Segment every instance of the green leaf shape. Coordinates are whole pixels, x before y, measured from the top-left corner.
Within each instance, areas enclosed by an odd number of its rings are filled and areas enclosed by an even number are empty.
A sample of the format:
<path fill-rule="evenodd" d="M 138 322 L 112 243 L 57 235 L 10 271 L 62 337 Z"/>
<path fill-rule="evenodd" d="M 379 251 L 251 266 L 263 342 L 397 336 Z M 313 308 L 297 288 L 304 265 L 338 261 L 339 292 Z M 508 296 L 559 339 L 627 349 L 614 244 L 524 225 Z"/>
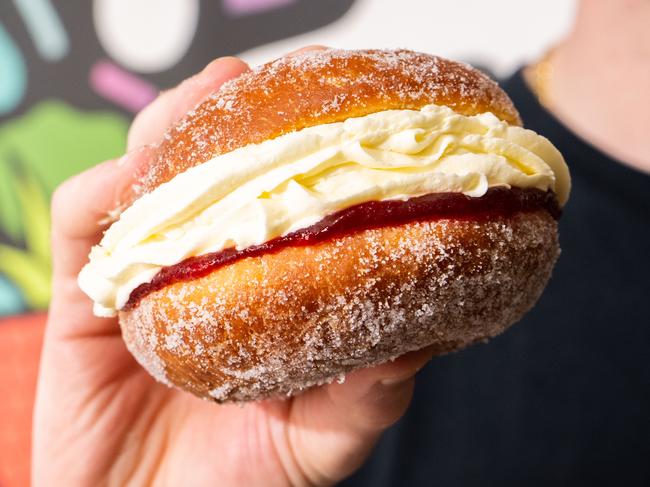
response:
<path fill-rule="evenodd" d="M 66 179 L 105 160 L 117 157 L 124 152 L 129 120 L 120 114 L 108 111 L 80 111 L 60 100 L 46 100 L 37 104 L 25 114 L 0 126 L 0 228 L 13 242 L 22 242 L 25 230 L 25 222 L 21 220 L 18 208 L 20 204 L 18 195 L 11 181 L 7 176 L 11 170 L 9 166 L 16 163 L 31 170 L 44 188 L 47 201 L 58 185 Z"/>
<path fill-rule="evenodd" d="M 13 171 L 11 164 L 0 156 L 0 229 L 10 238 L 15 241 L 19 240 L 21 236 L 22 224 L 20 217 L 20 209 L 14 186 Z"/>
<path fill-rule="evenodd" d="M 21 209 L 22 216 L 22 220 L 30 224 L 25 226 L 24 237 L 25 244 L 31 255 L 36 259 L 46 268 L 49 274 L 50 268 L 50 210 L 49 201 L 44 190 L 38 183 L 35 176 L 25 168 L 23 175 L 18 175 L 16 179 L 16 191 Z"/>
<path fill-rule="evenodd" d="M 30 309 L 46 309 L 50 298 L 51 262 L 49 242 L 50 214 L 49 203 L 52 192 L 63 180 L 104 160 L 119 156 L 124 150 L 129 121 L 121 115 L 110 112 L 81 112 L 60 101 L 50 100 L 40 103 L 23 116 L 0 126 L 0 273 L 6 276 L 21 292 Z"/>
<path fill-rule="evenodd" d="M 6 275 L 20 290 L 28 306 L 32 309 L 46 309 L 49 302 L 50 296 L 50 274 L 49 269 L 45 268 L 30 252 L 2 244 L 0 244 L 0 272 Z"/>
<path fill-rule="evenodd" d="M 49 243 L 50 215 L 48 200 L 44 190 L 28 167 L 16 167 L 13 173 L 9 173 L 14 188 L 18 198 L 21 221 L 30 222 L 25 227 L 24 240 L 26 249 L 22 249 L 0 243 L 0 273 L 4 274 L 19 287 L 29 307 L 35 309 L 41 309 L 46 308 L 50 297 L 51 260 Z"/>

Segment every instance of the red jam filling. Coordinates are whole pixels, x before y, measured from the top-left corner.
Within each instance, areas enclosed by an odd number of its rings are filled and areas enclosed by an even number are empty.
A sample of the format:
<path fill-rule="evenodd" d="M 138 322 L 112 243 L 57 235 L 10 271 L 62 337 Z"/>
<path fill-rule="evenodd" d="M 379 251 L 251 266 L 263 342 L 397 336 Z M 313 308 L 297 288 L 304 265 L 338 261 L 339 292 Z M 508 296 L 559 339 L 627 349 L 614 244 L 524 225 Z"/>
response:
<path fill-rule="evenodd" d="M 219 267 L 230 264 L 240 259 L 278 251 L 289 246 L 307 246 L 367 229 L 404 224 L 416 221 L 427 221 L 450 218 L 465 220 L 477 220 L 510 216 L 517 213 L 545 209 L 556 219 L 560 218 L 561 211 L 554 193 L 536 189 L 492 188 L 483 197 L 469 197 L 459 193 L 436 193 L 413 198 L 403 201 L 399 200 L 366 202 L 340 211 L 330 215 L 313 225 L 267 242 L 240 250 L 231 248 L 187 259 L 172 266 L 162 268 L 152 281 L 139 285 L 131 294 L 125 310 L 132 308 L 145 296 L 176 282 L 193 280 L 207 275 Z"/>

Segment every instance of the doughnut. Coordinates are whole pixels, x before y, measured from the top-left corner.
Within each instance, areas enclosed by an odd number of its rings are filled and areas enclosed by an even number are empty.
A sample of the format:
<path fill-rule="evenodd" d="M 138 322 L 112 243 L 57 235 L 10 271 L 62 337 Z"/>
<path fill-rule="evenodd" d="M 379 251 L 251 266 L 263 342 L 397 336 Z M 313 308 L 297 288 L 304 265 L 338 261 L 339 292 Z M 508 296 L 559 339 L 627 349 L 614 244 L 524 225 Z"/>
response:
<path fill-rule="evenodd" d="M 160 382 L 217 402 L 238 402 L 291 396 L 314 386 L 342 379 L 352 370 L 375 365 L 428 346 L 438 355 L 489 340 L 517 321 L 538 301 L 560 252 L 557 223 L 570 191 L 570 176 L 562 155 L 542 136 L 524 128 L 512 102 L 494 81 L 470 66 L 431 55 L 404 50 L 342 50 L 330 49 L 281 58 L 245 73 L 223 85 L 167 131 L 135 186 L 136 194 L 92 251 L 79 277 L 79 286 L 93 301 L 97 316 L 118 316 L 125 344 L 139 363 Z"/>

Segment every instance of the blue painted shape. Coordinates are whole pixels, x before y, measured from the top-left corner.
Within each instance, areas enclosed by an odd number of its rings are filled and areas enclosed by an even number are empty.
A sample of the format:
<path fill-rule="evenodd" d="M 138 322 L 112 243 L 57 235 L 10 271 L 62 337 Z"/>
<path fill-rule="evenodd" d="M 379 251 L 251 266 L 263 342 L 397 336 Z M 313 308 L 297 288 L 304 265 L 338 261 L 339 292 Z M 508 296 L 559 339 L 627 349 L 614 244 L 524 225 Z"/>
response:
<path fill-rule="evenodd" d="M 0 273 L 0 316 L 16 314 L 23 312 L 25 309 L 25 305 L 22 297 L 18 290 L 2 275 Z"/>
<path fill-rule="evenodd" d="M 60 60 L 66 56 L 69 50 L 69 41 L 67 33 L 55 9 L 50 0 L 13 0 L 16 7 L 23 19 L 35 45 L 38 52 L 46 61 L 55 62 Z"/>
<path fill-rule="evenodd" d="M 0 116 L 13 111 L 20 102 L 26 90 L 27 76 L 25 61 L 19 49 L 7 32 L 1 23 L 0 25 Z"/>

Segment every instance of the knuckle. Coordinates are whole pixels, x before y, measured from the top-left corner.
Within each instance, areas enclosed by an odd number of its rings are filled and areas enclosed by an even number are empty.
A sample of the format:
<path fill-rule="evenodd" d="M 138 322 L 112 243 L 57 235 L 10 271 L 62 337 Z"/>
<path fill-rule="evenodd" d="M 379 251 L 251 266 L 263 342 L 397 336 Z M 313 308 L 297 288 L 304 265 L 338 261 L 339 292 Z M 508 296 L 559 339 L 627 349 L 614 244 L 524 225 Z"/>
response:
<path fill-rule="evenodd" d="M 59 214 L 64 211 L 67 204 L 68 196 L 71 192 L 71 186 L 72 186 L 74 177 L 67 180 L 60 184 L 54 191 L 52 195 L 51 202 L 51 207 L 52 217 L 55 218 Z"/>
<path fill-rule="evenodd" d="M 71 184 L 69 179 L 55 189 L 52 195 L 50 207 L 52 233 L 55 234 L 59 231 L 66 215 L 67 211 L 69 196 L 71 193 Z"/>

